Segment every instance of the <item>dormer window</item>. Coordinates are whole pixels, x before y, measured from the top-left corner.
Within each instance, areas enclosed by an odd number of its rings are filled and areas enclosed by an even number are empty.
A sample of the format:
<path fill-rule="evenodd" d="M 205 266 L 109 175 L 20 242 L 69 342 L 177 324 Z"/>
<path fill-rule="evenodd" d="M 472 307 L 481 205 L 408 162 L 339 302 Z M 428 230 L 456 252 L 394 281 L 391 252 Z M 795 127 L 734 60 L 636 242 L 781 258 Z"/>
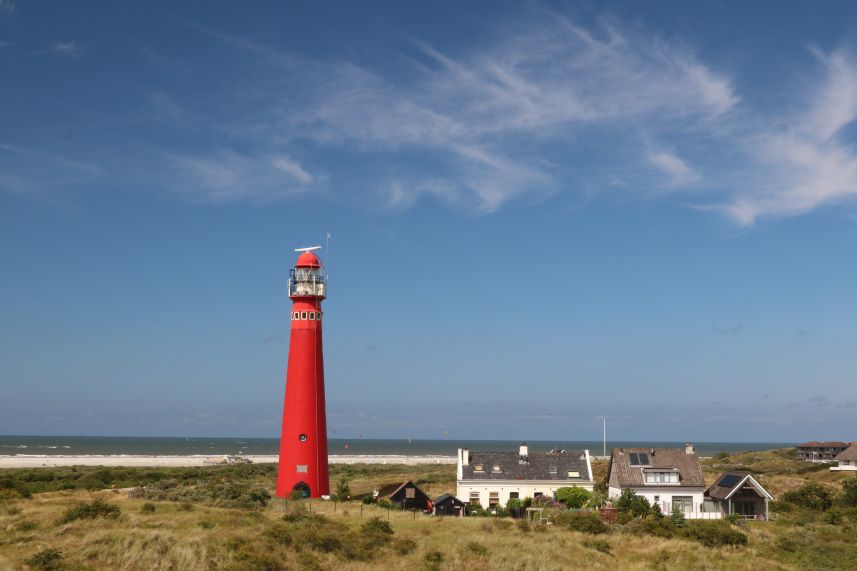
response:
<path fill-rule="evenodd" d="M 483 472 L 484 470 L 484 468 L 482 464 L 475 464 L 474 467 L 474 471 L 477 472 Z"/>
<path fill-rule="evenodd" d="M 492 472 L 496 473 L 500 473 L 501 471 L 501 467 L 498 465 L 494 465 L 492 469 Z"/>
<path fill-rule="evenodd" d="M 580 476 L 579 471 L 568 471 L 568 478 L 579 478 Z"/>
<path fill-rule="evenodd" d="M 679 484 L 679 473 L 675 471 L 645 471 L 644 474 L 646 484 Z"/>

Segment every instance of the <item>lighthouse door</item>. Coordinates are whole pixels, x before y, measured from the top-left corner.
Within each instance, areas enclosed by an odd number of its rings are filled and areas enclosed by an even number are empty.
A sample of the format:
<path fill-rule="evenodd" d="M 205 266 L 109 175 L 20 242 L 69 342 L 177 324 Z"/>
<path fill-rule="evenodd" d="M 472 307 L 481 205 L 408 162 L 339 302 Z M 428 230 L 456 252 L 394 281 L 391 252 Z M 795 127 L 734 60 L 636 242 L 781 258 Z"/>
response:
<path fill-rule="evenodd" d="M 292 495 L 301 498 L 305 498 L 310 497 L 311 493 L 309 485 L 301 481 L 294 486 Z"/>

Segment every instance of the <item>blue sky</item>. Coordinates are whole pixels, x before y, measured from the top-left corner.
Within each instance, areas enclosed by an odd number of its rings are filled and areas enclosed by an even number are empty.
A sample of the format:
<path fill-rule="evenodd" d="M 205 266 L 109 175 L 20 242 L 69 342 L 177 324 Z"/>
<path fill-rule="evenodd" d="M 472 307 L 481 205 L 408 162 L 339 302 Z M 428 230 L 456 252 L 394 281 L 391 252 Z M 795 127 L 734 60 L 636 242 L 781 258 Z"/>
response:
<path fill-rule="evenodd" d="M 289 325 L 285 285 L 294 247 L 318 243 L 333 233 L 325 330 L 330 434 L 345 437 L 598 439 L 602 414 L 610 417 L 611 436 L 624 439 L 784 441 L 857 437 L 857 150 L 853 147 L 857 114 L 857 7 L 845 1 L 819 5 L 757 2 L 403 3 L 67 3 L 0 0 L 0 434 L 277 436 L 280 419 Z"/>

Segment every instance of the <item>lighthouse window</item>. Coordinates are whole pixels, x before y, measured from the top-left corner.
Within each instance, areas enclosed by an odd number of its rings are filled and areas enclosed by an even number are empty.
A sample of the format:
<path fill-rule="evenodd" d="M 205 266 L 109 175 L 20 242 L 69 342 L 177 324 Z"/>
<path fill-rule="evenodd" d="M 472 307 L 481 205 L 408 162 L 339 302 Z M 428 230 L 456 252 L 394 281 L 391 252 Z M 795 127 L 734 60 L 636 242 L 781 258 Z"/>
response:
<path fill-rule="evenodd" d="M 299 437 L 299 441 L 302 442 L 306 442 L 308 438 L 306 434 L 301 434 Z"/>
<path fill-rule="evenodd" d="M 302 320 L 306 320 L 307 318 L 307 312 L 301 312 L 301 318 Z"/>
<path fill-rule="evenodd" d="M 307 473 L 308 471 L 308 465 L 297 465 L 297 473 Z"/>
<path fill-rule="evenodd" d="M 315 312 L 309 312 L 309 318 L 310 320 L 314 320 L 316 319 L 316 315 Z"/>

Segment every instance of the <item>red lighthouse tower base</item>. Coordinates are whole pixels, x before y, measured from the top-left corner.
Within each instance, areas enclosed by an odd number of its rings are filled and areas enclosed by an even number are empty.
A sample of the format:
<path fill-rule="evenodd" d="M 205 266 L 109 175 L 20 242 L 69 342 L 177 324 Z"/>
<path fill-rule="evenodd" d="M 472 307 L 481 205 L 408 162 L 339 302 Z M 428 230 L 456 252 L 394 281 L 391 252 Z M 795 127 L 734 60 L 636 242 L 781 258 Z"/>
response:
<path fill-rule="evenodd" d="M 276 492 L 277 497 L 318 497 L 329 494 L 328 460 L 322 342 L 322 317 L 321 302 L 325 298 L 326 286 L 318 257 L 309 250 L 299 256 L 289 280 L 289 294 L 293 302 L 287 375 Z"/>

